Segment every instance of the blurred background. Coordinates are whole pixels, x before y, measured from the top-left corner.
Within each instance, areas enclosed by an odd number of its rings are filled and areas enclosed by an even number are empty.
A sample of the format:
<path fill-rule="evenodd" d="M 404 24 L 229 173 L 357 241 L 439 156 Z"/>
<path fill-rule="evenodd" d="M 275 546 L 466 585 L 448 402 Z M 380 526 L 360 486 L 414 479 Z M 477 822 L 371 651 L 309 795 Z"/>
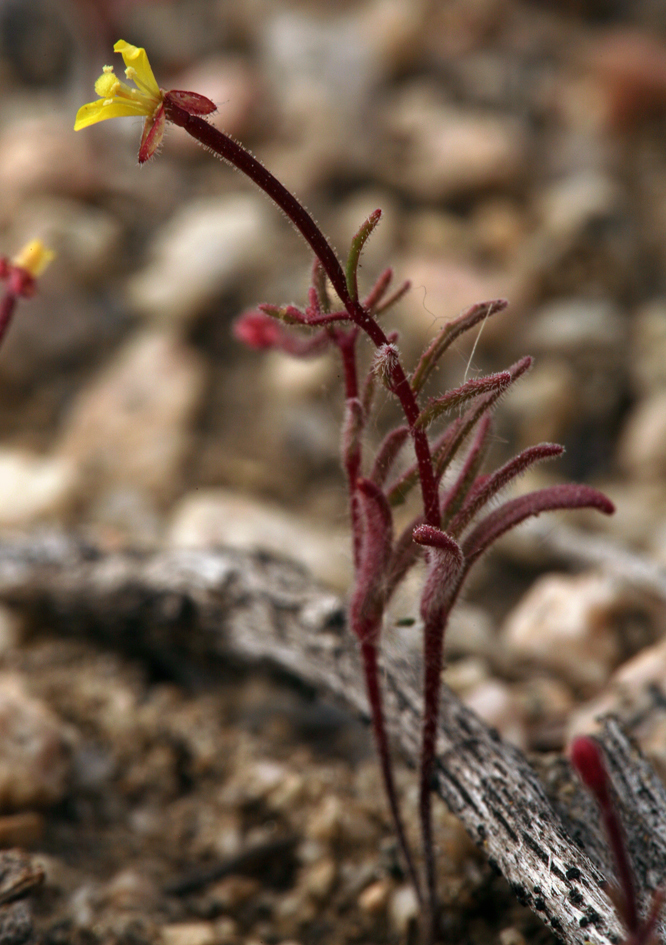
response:
<path fill-rule="evenodd" d="M 219 488 L 274 502 L 310 521 L 345 526 L 338 462 L 339 390 L 333 361 L 301 363 L 246 353 L 230 337 L 230 323 L 243 309 L 261 301 L 302 303 L 308 284 L 310 252 L 262 194 L 176 129 L 169 129 L 161 153 L 143 169 L 135 164 L 142 119 L 107 122 L 75 135 L 70 128 L 78 105 L 95 98 L 92 86 L 103 65 L 118 60 L 111 47 L 118 37 L 146 48 L 161 86 L 199 90 L 220 105 L 214 122 L 251 148 L 307 205 L 342 255 L 362 219 L 378 205 L 385 215 L 362 260 L 366 287 L 386 264 L 414 287 L 393 318 L 408 363 L 441 323 L 476 301 L 503 295 L 512 308 L 482 331 L 471 371 L 500 367 L 526 352 L 537 356 L 536 368 L 505 403 L 503 436 L 517 446 L 548 438 L 566 443 L 567 457 L 547 474 L 601 482 L 634 510 L 622 537 L 659 546 L 658 519 L 666 515 L 666 311 L 664 273 L 666 58 L 666 13 L 662 3 L 595 0 L 551 4 L 534 0 L 378 0 L 342 3 L 208 0 L 3 0 L 0 4 L 0 248 L 11 255 L 28 238 L 39 235 L 59 252 L 37 299 L 21 310 L 0 360 L 0 522 L 20 526 L 56 516 L 88 525 L 109 541 L 161 541 L 190 493 Z M 437 383 L 459 383 L 464 375 L 470 348 L 462 347 L 448 359 Z"/>
<path fill-rule="evenodd" d="M 618 505 L 615 517 L 560 515 L 504 541 L 479 569 L 448 633 L 448 684 L 506 738 L 530 751 L 559 751 L 602 710 L 619 710 L 662 775 L 666 774 L 666 41 L 664 0 L 129 0 L 0 0 L 0 253 L 11 255 L 36 236 L 58 251 L 33 300 L 21 304 L 0 355 L 0 530 L 65 527 L 108 549 L 232 545 L 290 553 L 334 590 L 344 593 L 350 580 L 346 500 L 338 462 L 341 388 L 334 358 L 303 361 L 243 349 L 230 334 L 234 318 L 261 302 L 304 304 L 309 281 L 311 254 L 280 213 L 244 179 L 171 127 L 156 158 L 138 168 L 141 119 L 111 120 L 74 134 L 74 117 L 106 64 L 123 65 L 111 50 L 117 38 L 146 48 L 160 86 L 198 91 L 219 104 L 213 122 L 247 146 L 302 199 L 343 257 L 358 226 L 378 206 L 385 213 L 362 258 L 362 291 L 388 264 L 414 287 L 385 322 L 398 330 L 407 367 L 443 323 L 477 301 L 506 296 L 511 307 L 449 353 L 435 379 L 439 390 L 532 353 L 536 366 L 499 405 L 493 463 L 540 439 L 565 443 L 564 459 L 532 472 L 517 489 L 576 478 L 602 487 Z M 409 942 L 419 908 L 400 870 L 370 747 L 347 720 L 256 674 L 194 693 L 144 666 L 81 641 L 29 636 L 15 614 L 0 610 L 0 725 L 19 734 L 0 740 L 0 844 L 34 846 L 46 857 L 48 907 L 42 904 L 44 942 L 159 942 L 163 945 L 255 945 L 259 942 Z M 509 945 L 551 941 L 492 873 L 449 814 L 437 808 L 448 940 Z M 194 864 L 223 862 L 276 834 L 295 838 L 293 863 L 278 856 L 278 881 L 233 875 L 187 900 L 165 895 L 163 883 Z M 418 646 L 418 575 L 395 603 L 394 646 Z M 387 397 L 368 436 L 377 443 L 397 414 Z M 407 798 L 414 780 L 399 774 Z"/>

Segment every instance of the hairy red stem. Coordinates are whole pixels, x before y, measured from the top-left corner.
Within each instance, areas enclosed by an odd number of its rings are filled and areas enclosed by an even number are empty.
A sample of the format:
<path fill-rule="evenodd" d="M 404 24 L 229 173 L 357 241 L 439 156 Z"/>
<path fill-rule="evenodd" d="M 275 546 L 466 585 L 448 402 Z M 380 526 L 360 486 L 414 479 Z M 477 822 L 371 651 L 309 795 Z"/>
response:
<path fill-rule="evenodd" d="M 200 117 L 190 114 L 170 99 L 167 92 L 165 100 L 166 115 L 168 120 L 181 127 L 204 146 L 241 171 L 267 194 L 287 216 L 315 253 L 353 322 L 365 332 L 377 347 L 387 344 L 388 340 L 382 329 L 357 299 L 353 299 L 348 290 L 344 271 L 332 247 L 312 217 L 298 200 L 248 151 L 232 139 Z M 397 361 L 392 372 L 392 390 L 399 399 L 413 438 L 422 491 L 425 518 L 430 525 L 437 526 L 439 522 L 439 498 L 429 445 L 425 431 L 417 429 L 415 425 L 420 411 L 417 401 L 401 364 Z"/>
<path fill-rule="evenodd" d="M 392 762 L 384 718 L 383 703 L 379 681 L 378 653 L 376 644 L 365 640 L 361 645 L 361 653 L 368 698 L 370 706 L 373 730 L 386 791 L 399 845 L 407 866 L 408 872 L 421 906 L 424 906 L 423 897 L 419 878 L 407 839 L 399 807 Z"/>

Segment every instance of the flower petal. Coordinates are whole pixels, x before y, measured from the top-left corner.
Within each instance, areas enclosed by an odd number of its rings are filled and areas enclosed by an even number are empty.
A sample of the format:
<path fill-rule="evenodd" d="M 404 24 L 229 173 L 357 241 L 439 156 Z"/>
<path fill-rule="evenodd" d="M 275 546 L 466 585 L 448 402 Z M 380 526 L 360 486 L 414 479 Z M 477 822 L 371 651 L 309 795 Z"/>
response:
<path fill-rule="evenodd" d="M 130 101 L 113 101 L 108 103 L 101 99 L 84 105 L 78 110 L 75 121 L 74 130 L 77 131 L 101 121 L 117 117 L 131 117 L 145 114 L 145 109 Z"/>
<path fill-rule="evenodd" d="M 130 67 L 134 69 L 139 83 L 147 89 L 151 94 L 157 98 L 161 96 L 160 89 L 155 78 L 146 53 L 144 48 L 137 47 L 122 40 L 118 40 L 114 46 L 114 51 L 121 54 L 126 67 Z"/>

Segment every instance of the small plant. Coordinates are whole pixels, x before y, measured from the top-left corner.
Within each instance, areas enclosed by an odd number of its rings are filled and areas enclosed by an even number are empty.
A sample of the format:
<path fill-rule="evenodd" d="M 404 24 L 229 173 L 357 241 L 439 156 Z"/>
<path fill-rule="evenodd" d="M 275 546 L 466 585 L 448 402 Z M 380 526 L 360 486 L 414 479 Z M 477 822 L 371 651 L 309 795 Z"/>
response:
<path fill-rule="evenodd" d="M 29 298 L 33 296 L 36 290 L 36 281 L 53 259 L 55 254 L 39 240 L 35 239 L 26 244 L 15 258 L 10 259 L 0 255 L 0 279 L 6 283 L 4 296 L 0 301 L 0 345 L 4 339 L 13 318 L 16 306 L 19 298 Z"/>
<path fill-rule="evenodd" d="M 628 933 L 624 945 L 656 945 L 658 938 L 657 924 L 660 918 L 666 894 L 666 889 L 663 885 L 654 892 L 647 915 L 641 918 L 634 874 L 626 844 L 625 836 L 613 793 L 602 749 L 595 739 L 583 735 L 574 740 L 570 748 L 571 763 L 586 786 L 597 802 L 608 841 L 613 855 L 619 886 L 606 885 L 606 890 L 615 905 Z"/>
<path fill-rule="evenodd" d="M 503 300 L 477 304 L 441 329 L 410 372 L 402 365 L 397 333 L 384 331 L 380 319 L 408 291 L 407 283 L 390 292 L 392 272 L 387 268 L 364 296 L 359 295 L 358 270 L 362 249 L 381 219 L 380 209 L 371 214 L 353 238 L 345 266 L 302 204 L 248 151 L 204 119 L 216 109 L 213 103 L 196 93 L 160 90 L 144 51 L 121 40 L 113 48 L 123 56 L 131 87 L 117 79 L 108 65 L 94 87 L 101 99 L 80 108 L 74 129 L 122 115 L 144 115 L 145 123 L 139 153 L 140 164 L 156 153 L 167 121 L 180 126 L 206 148 L 244 173 L 281 208 L 315 254 L 311 286 L 305 307 L 265 304 L 241 316 L 235 325 L 235 336 L 254 348 L 276 348 L 297 357 L 311 357 L 335 347 L 343 365 L 345 410 L 342 438 L 342 458 L 349 495 L 354 574 L 349 606 L 349 626 L 358 639 L 381 770 L 398 841 L 422 908 L 424 942 L 434 942 L 439 936 L 431 804 L 431 785 L 436 749 L 444 639 L 448 618 L 472 566 L 498 538 L 527 519 L 545 511 L 591 507 L 609 515 L 614 507 L 603 494 L 586 485 L 557 485 L 515 498 L 488 510 L 504 487 L 536 463 L 562 454 L 562 447 L 547 443 L 528 448 L 491 474 L 481 472 L 490 440 L 492 413 L 500 398 L 529 368 L 533 360 L 527 356 L 505 371 L 469 381 L 436 397 L 425 397 L 424 388 L 443 355 L 460 336 L 506 308 Z M 379 664 L 382 627 L 387 605 L 410 568 L 423 556 L 428 564 L 420 608 L 423 625 L 424 666 L 419 803 L 425 877 L 420 876 L 405 831 L 398 800 L 382 698 Z M 364 460 L 364 439 L 379 384 L 399 402 L 405 421 L 386 436 L 369 465 Z M 422 510 L 400 534 L 394 534 L 394 511 L 418 487 Z M 357 343 L 364 334 L 375 349 L 369 372 L 360 376 Z M 414 457 L 405 471 L 396 472 L 397 460 L 410 443 Z M 441 429 L 438 421 L 455 412 L 455 418 Z"/>

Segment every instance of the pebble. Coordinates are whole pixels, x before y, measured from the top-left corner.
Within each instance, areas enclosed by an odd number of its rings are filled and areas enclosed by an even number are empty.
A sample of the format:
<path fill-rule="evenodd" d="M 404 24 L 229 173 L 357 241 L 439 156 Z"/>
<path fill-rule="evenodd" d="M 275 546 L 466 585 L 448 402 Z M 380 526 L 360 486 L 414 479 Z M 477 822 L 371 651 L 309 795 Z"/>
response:
<path fill-rule="evenodd" d="M 319 805 L 310 812 L 305 826 L 305 836 L 309 839 L 326 843 L 331 843 L 339 837 L 343 818 L 343 809 L 341 799 L 334 795 L 329 795 L 322 800 Z"/>
<path fill-rule="evenodd" d="M 385 878 L 377 880 L 365 888 L 359 897 L 358 902 L 359 908 L 368 915 L 377 915 L 385 910 L 391 892 L 392 886 L 390 880 Z"/>
<path fill-rule="evenodd" d="M 212 922 L 198 921 L 173 923 L 163 927 L 161 931 L 161 940 L 164 945 L 215 945 L 218 940 L 216 932 L 216 927 Z"/>
<path fill-rule="evenodd" d="M 404 258 L 398 269 L 400 279 L 409 279 L 412 287 L 392 316 L 391 324 L 399 328 L 406 347 L 410 343 L 415 353 L 436 334 L 445 322 L 451 320 L 480 300 L 507 298 L 511 300 L 511 317 L 520 312 L 527 288 L 515 274 L 491 267 L 432 253 L 425 253 Z M 495 319 L 490 319 L 484 326 L 482 334 L 477 329 L 474 338 L 478 335 L 482 347 L 499 332 L 504 336 L 508 327 L 507 313 L 503 313 Z"/>
<path fill-rule="evenodd" d="M 40 521 L 66 518 L 76 498 L 79 479 L 75 462 L 68 456 L 42 456 L 25 450 L 8 447 L 0 447 L 0 525 L 7 526 L 24 527 Z"/>
<path fill-rule="evenodd" d="M 480 683 L 465 694 L 463 701 L 470 708 L 482 719 L 499 733 L 502 739 L 524 750 L 527 744 L 527 737 L 523 707 L 509 685 L 497 679 L 488 679 Z"/>
<path fill-rule="evenodd" d="M 67 794 L 70 772 L 69 737 L 62 722 L 46 704 L 28 693 L 24 680 L 18 674 L 4 673 L 0 675 L 0 777 L 0 809 L 21 811 L 34 807 L 46 806 L 60 802 Z"/>
<path fill-rule="evenodd" d="M 630 477 L 645 482 L 657 482 L 662 481 L 666 472 L 666 390 L 658 390 L 637 403 L 627 418 L 618 443 L 618 461 Z"/>
<path fill-rule="evenodd" d="M 44 837 L 46 823 L 43 815 L 35 811 L 26 811 L 18 813 L 0 816 L 0 848 L 4 849 L 19 846 L 25 848 L 38 846 Z"/>
<path fill-rule="evenodd" d="M 254 278 L 260 268 L 269 262 L 272 242 L 272 215 L 266 201 L 256 194 L 235 194 L 223 197 L 198 198 L 184 205 L 158 232 L 149 250 L 150 262 L 128 281 L 128 301 L 135 311 L 158 322 L 182 325 L 189 322 L 224 292 L 239 284 L 240 280 Z"/>
<path fill-rule="evenodd" d="M 629 362 L 633 389 L 642 397 L 666 388 L 666 299 L 657 298 L 639 307 L 632 317 L 632 327 L 631 350 Z"/>
<path fill-rule="evenodd" d="M 571 715 L 567 729 L 568 739 L 572 739 L 578 735 L 592 733 L 598 728 L 598 719 L 609 713 L 618 714 L 627 714 L 634 718 L 655 704 L 655 691 L 666 697 L 666 638 L 651 646 L 645 648 L 625 663 L 613 674 L 604 690 L 593 699 L 577 707 Z M 660 713 L 652 713 L 657 718 Z"/>
<path fill-rule="evenodd" d="M 19 118 L 6 123 L 0 135 L 0 219 L 12 223 L 19 209 L 31 195 L 47 193 L 55 195 L 76 196 L 89 192 L 98 174 L 96 163 L 90 159 L 89 143 L 85 136 L 72 134 L 69 116 L 65 119 L 41 116 Z"/>
<path fill-rule="evenodd" d="M 167 544 L 174 548 L 197 548 L 221 545 L 244 549 L 262 549 L 278 555 L 287 555 L 302 564 L 317 578 L 335 588 L 345 589 L 348 585 L 349 573 L 349 538 L 345 532 L 319 528 L 278 507 L 254 498 L 220 489 L 195 492 L 185 496 L 174 509 L 168 529 Z"/>
<path fill-rule="evenodd" d="M 546 239 L 551 254 L 557 256 L 581 241 L 590 230 L 616 217 L 623 207 L 623 196 L 615 179 L 603 172 L 593 169 L 585 169 L 572 172 L 544 188 L 540 193 L 537 206 L 537 211 L 541 226 L 540 236 Z"/>
<path fill-rule="evenodd" d="M 407 937 L 410 928 L 417 920 L 419 913 L 419 904 L 413 885 L 408 883 L 400 886 L 393 891 L 389 898 L 388 909 L 389 919 L 394 932 L 398 934 L 402 940 Z"/>
<path fill-rule="evenodd" d="M 526 156 L 526 139 L 523 127 L 515 119 L 490 113 L 461 110 L 441 102 L 431 88 L 420 83 L 414 83 L 392 97 L 382 116 L 386 141 L 385 159 L 376 171 L 389 182 L 401 188 L 411 196 L 424 200 L 445 200 L 506 185 L 517 180 L 524 171 Z"/>
<path fill-rule="evenodd" d="M 180 474 L 191 445 L 191 425 L 202 394 L 204 379 L 203 365 L 195 352 L 169 333 L 148 330 L 134 335 L 103 370 L 79 394 L 66 421 L 59 449 L 59 456 L 77 465 L 93 491 L 128 484 L 160 499 L 170 495 L 178 488 Z"/>
<path fill-rule="evenodd" d="M 7 245 L 23 246 L 31 239 L 38 238 L 56 252 L 57 265 L 48 278 L 66 286 L 86 284 L 90 285 L 104 283 L 113 275 L 117 265 L 122 231 L 120 221 L 106 209 L 63 197 L 39 196 L 25 203 L 7 238 Z"/>
<path fill-rule="evenodd" d="M 626 598 L 617 581 L 606 575 L 591 572 L 578 575 L 549 574 L 537 580 L 507 617 L 501 632 L 502 643 L 509 657 L 529 662 L 552 671 L 575 685 L 597 689 L 606 682 L 620 655 L 615 624 L 617 614 L 626 603 Z"/>
<path fill-rule="evenodd" d="M 196 64 L 179 73 L 174 79 L 170 87 L 195 90 L 208 98 L 218 106 L 218 110 L 207 119 L 214 125 L 219 127 L 227 134 L 237 139 L 242 139 L 250 133 L 260 100 L 261 91 L 259 79 L 246 57 L 230 54 L 211 56 L 195 60 Z M 187 133 L 173 127 L 173 142 L 170 134 L 169 147 L 178 153 L 204 155 L 201 147 Z"/>
<path fill-rule="evenodd" d="M 578 401 L 576 394 L 578 378 L 566 359 L 547 355 L 541 356 L 526 376 L 510 388 L 502 402 L 502 407 L 516 424 L 519 446 L 524 447 L 540 442 L 559 442 L 565 438 L 573 420 L 577 417 Z"/>
<path fill-rule="evenodd" d="M 617 306 L 609 300 L 598 300 L 581 297 L 559 299 L 542 306 L 531 318 L 525 341 L 530 350 L 547 351 L 550 355 L 579 356 L 591 353 L 617 360 L 626 349 L 627 335 L 626 322 Z"/>
<path fill-rule="evenodd" d="M 301 882 L 303 888 L 318 901 L 326 899 L 332 890 L 337 878 L 337 866 L 335 860 L 330 857 L 324 857 L 317 862 L 306 867 Z"/>

